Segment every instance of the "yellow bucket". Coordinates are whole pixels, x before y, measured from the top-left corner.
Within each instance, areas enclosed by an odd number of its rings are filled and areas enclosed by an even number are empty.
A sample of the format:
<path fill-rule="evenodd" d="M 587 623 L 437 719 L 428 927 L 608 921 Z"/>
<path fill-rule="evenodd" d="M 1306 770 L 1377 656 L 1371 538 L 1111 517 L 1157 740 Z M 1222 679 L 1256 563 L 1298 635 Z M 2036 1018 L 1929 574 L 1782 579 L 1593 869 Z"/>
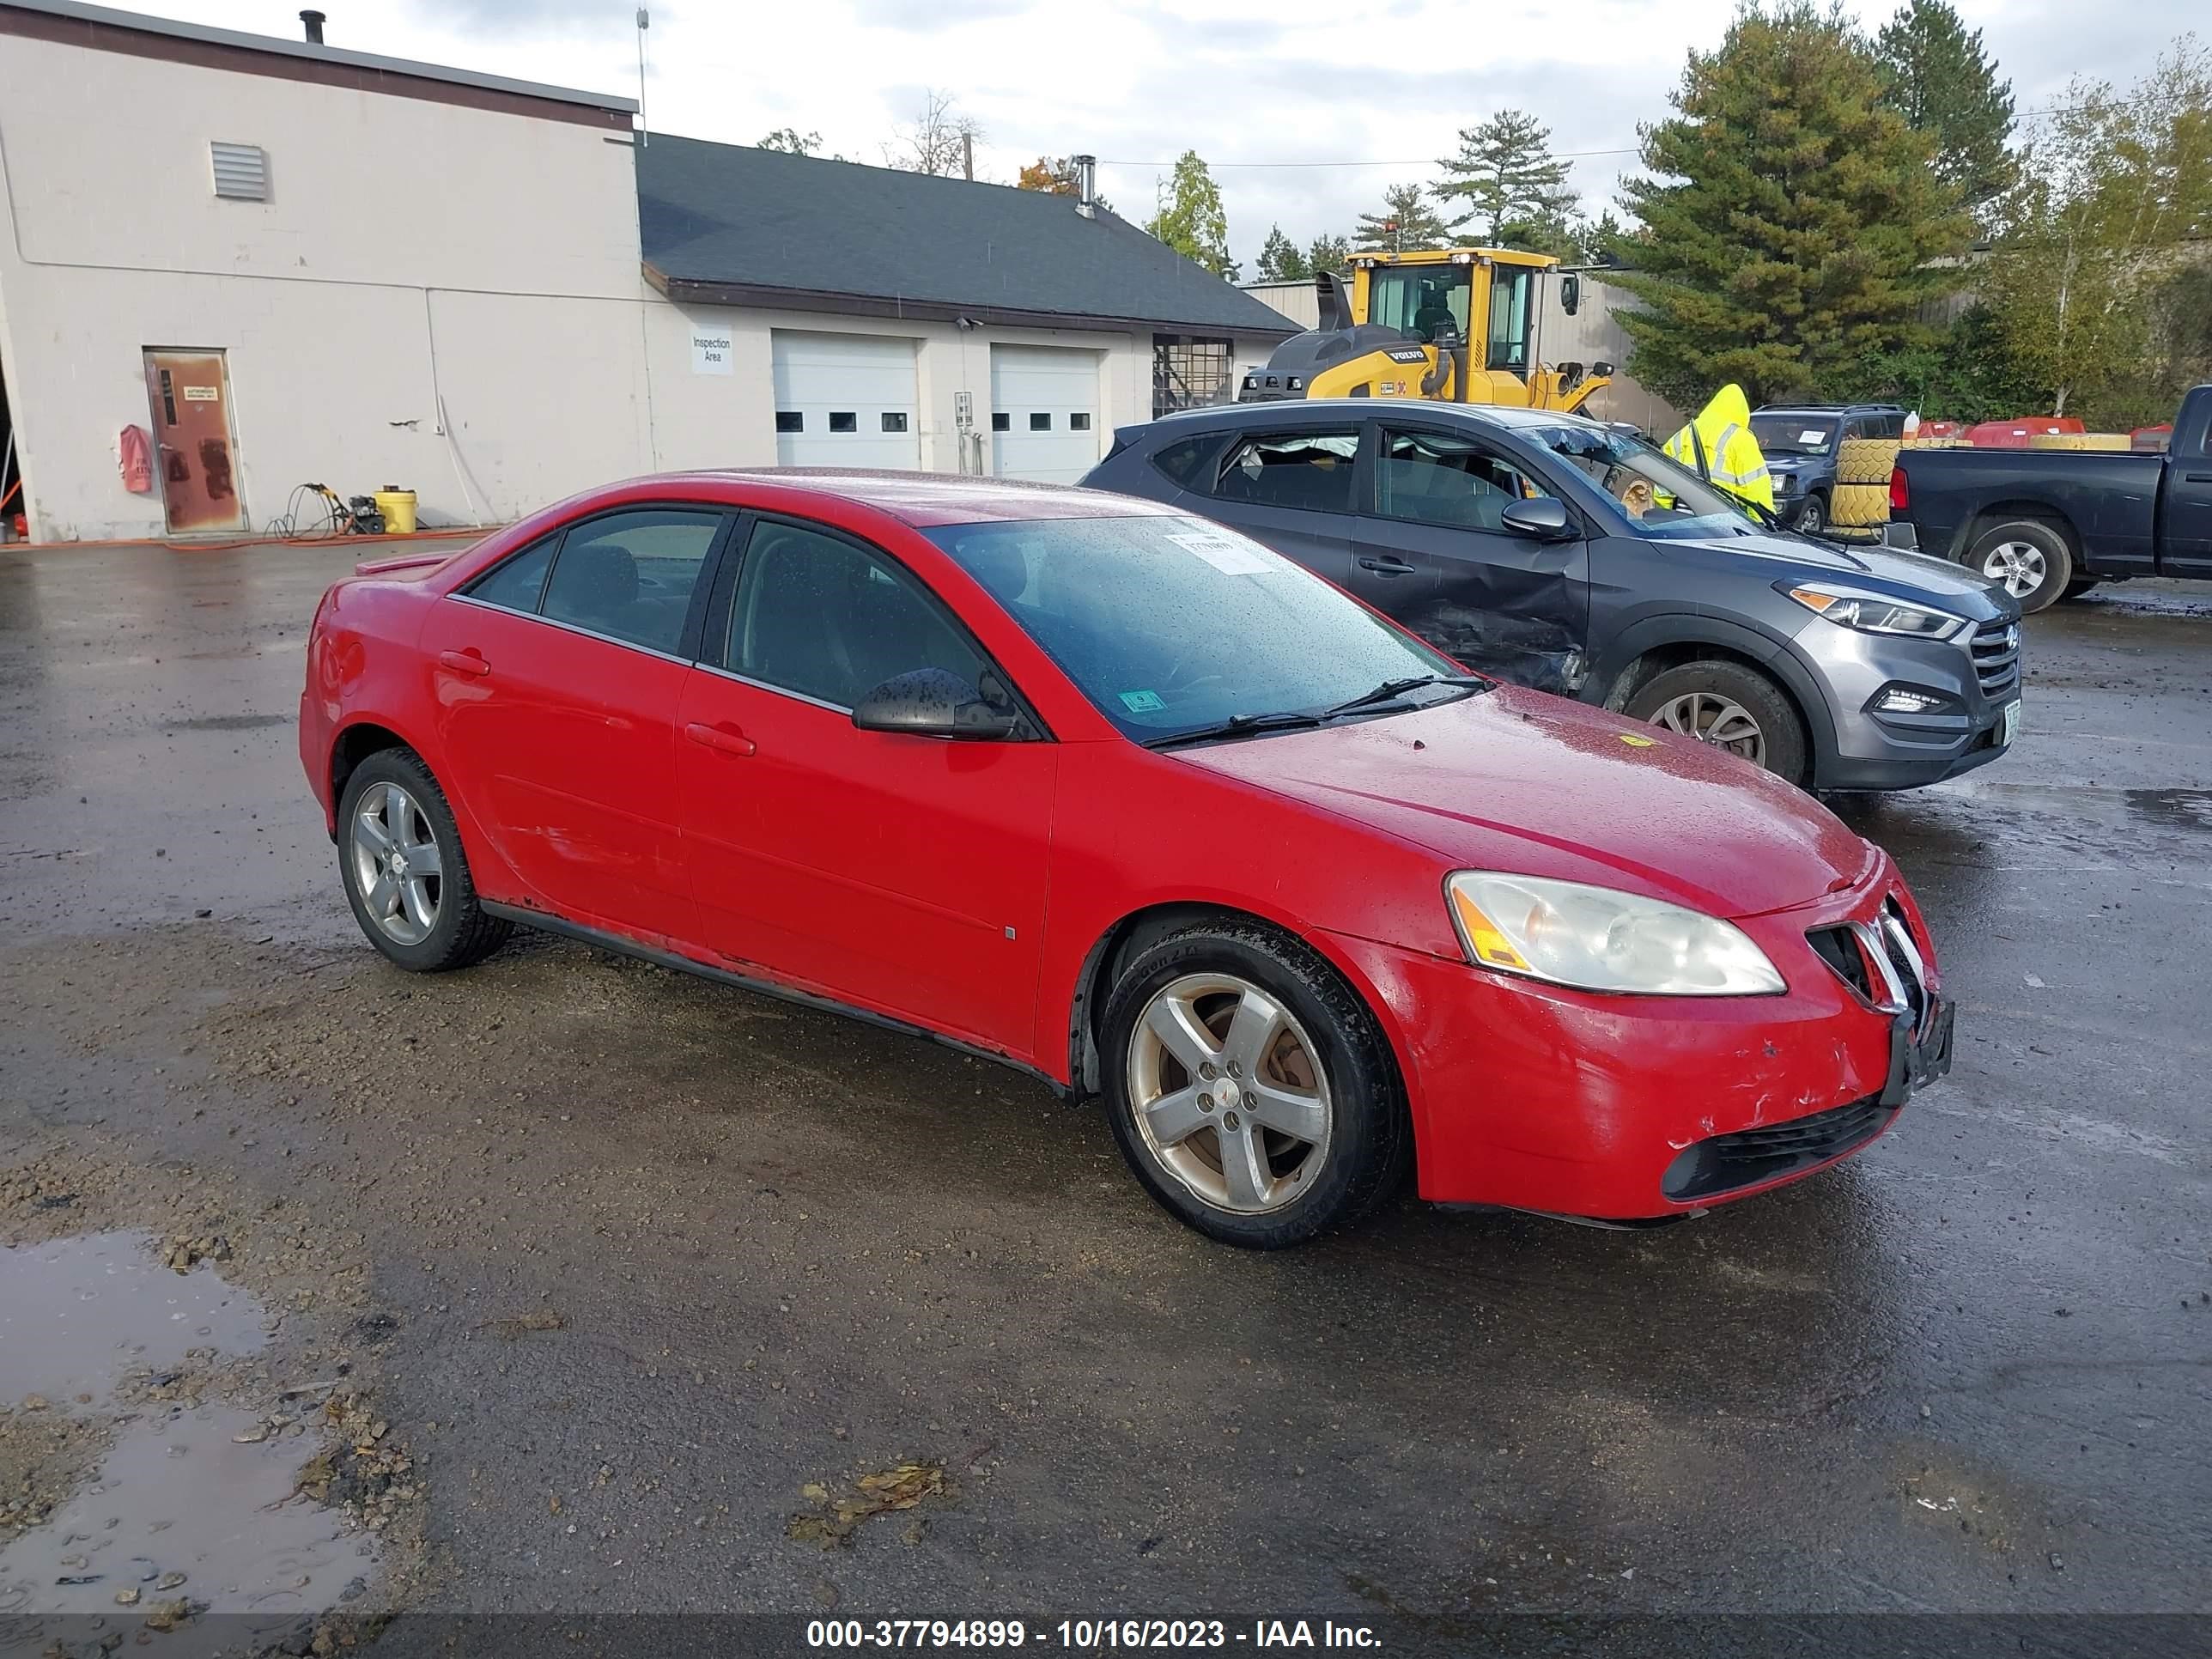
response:
<path fill-rule="evenodd" d="M 417 497 L 416 492 L 388 486 L 374 492 L 373 498 L 384 519 L 386 534 L 402 535 L 415 533 L 417 526 L 416 513 Z"/>

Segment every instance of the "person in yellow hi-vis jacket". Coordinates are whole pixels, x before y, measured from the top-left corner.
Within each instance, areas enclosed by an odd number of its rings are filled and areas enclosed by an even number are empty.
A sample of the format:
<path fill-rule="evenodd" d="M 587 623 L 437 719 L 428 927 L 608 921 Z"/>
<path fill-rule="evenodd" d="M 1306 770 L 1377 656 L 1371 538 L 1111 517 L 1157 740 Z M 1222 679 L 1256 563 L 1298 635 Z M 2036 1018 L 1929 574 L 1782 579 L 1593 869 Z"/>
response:
<path fill-rule="evenodd" d="M 1705 471 L 1713 483 L 1724 490 L 1772 511 L 1774 501 L 1771 480 L 1762 453 L 1752 432 L 1747 399 L 1740 386 L 1731 383 L 1720 390 L 1692 423 L 1675 433 L 1663 446 L 1665 453 L 1693 471 L 1699 470 L 1701 444 Z"/>

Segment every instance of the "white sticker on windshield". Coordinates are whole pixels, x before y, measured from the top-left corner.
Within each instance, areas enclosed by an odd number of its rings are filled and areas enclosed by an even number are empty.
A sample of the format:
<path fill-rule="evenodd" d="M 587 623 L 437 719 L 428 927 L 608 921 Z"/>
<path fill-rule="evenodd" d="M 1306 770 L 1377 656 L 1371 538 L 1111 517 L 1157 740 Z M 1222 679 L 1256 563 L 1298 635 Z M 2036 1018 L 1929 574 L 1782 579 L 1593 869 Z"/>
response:
<path fill-rule="evenodd" d="M 1250 547 L 1223 537 L 1200 532 L 1188 533 L 1170 533 L 1166 539 L 1183 547 L 1224 574 L 1268 574 L 1272 567 Z"/>
<path fill-rule="evenodd" d="M 1801 446 L 1820 447 L 1825 443 L 1826 434 L 1821 431 L 1815 429 L 1802 431 L 1799 435 L 1798 441 Z"/>

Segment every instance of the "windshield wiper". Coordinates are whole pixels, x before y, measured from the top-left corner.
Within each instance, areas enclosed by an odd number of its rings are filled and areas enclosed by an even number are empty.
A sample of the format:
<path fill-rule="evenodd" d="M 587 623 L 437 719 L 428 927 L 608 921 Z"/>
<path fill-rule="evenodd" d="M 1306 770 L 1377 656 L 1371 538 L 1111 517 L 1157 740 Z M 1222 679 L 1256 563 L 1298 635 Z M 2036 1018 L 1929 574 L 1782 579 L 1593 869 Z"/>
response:
<path fill-rule="evenodd" d="M 1185 744 L 1248 735 L 1262 732 L 1311 727 L 1321 725 L 1322 715 L 1286 711 L 1277 713 L 1234 714 L 1216 724 L 1182 732 L 1169 733 L 1143 741 L 1143 748 L 1161 750 Z"/>
<path fill-rule="evenodd" d="M 1322 718 L 1332 718 L 1394 701 L 1409 691 L 1430 685 L 1444 685 L 1489 690 L 1495 683 L 1480 676 L 1428 674 L 1388 680 L 1365 693 L 1327 709 Z"/>

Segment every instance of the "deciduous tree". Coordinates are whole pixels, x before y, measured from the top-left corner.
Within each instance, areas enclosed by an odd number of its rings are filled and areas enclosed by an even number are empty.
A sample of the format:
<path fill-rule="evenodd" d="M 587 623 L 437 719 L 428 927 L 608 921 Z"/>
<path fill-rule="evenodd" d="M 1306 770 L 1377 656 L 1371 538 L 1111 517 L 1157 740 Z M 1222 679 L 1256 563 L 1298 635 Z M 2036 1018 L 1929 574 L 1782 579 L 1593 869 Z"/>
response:
<path fill-rule="evenodd" d="M 1668 118 L 1643 128 L 1642 160 L 1652 174 L 1626 182 L 1621 202 L 1642 220 L 1633 270 L 1617 278 L 1644 302 L 1620 319 L 1635 343 L 1635 374 L 1676 404 L 1696 407 L 1722 384 L 1741 382 L 1753 398 L 1822 389 L 1855 371 L 1865 357 L 1926 337 L 1919 317 L 1925 302 L 1955 284 L 1972 228 L 1953 191 L 1929 167 L 1933 143 L 1884 101 L 1885 84 L 1869 44 L 1839 9 L 1818 10 L 1807 0 L 1785 0 L 1773 10 L 1739 12 L 1717 51 L 1691 53 Z"/>
<path fill-rule="evenodd" d="M 1984 51 L 1982 32 L 1967 30 L 1949 0 L 1909 0 L 1881 30 L 1875 46 L 1887 82 L 1886 100 L 1913 125 L 1935 140 L 1935 167 L 1971 211 L 1979 213 L 2008 186 L 2014 165 L 2008 145 L 2014 127 L 2014 109 L 2009 81 L 1999 80 L 1995 64 Z"/>
<path fill-rule="evenodd" d="M 804 155 L 811 155 L 821 149 L 823 142 L 818 131 L 801 135 L 793 128 L 787 126 L 775 130 L 758 141 L 756 147 L 767 150 Z"/>
<path fill-rule="evenodd" d="M 1507 108 L 1484 123 L 1459 131 L 1459 154 L 1438 163 L 1447 176 L 1434 193 L 1461 213 L 1447 223 L 1451 227 L 1471 226 L 1477 241 L 1498 246 L 1507 225 L 1564 226 L 1577 197 L 1566 183 L 1571 165 L 1553 156 L 1550 132 L 1533 114 Z"/>
<path fill-rule="evenodd" d="M 1080 195 L 1081 183 L 1073 156 L 1042 156 L 1020 169 L 1016 182 L 1018 188 L 1073 198 Z M 1094 205 L 1110 211 L 1110 204 L 1094 191 Z"/>
<path fill-rule="evenodd" d="M 1203 160 L 1194 151 L 1185 151 L 1176 163 L 1159 208 L 1146 228 L 1169 246 L 1218 275 L 1233 279 L 1237 268 L 1229 256 L 1226 218 L 1219 190 Z"/>
<path fill-rule="evenodd" d="M 985 131 L 975 119 L 959 110 L 952 94 L 933 89 L 925 89 L 921 108 L 911 125 L 896 130 L 893 140 L 882 147 L 886 166 L 934 176 L 963 177 L 974 147 L 982 142 Z"/>

